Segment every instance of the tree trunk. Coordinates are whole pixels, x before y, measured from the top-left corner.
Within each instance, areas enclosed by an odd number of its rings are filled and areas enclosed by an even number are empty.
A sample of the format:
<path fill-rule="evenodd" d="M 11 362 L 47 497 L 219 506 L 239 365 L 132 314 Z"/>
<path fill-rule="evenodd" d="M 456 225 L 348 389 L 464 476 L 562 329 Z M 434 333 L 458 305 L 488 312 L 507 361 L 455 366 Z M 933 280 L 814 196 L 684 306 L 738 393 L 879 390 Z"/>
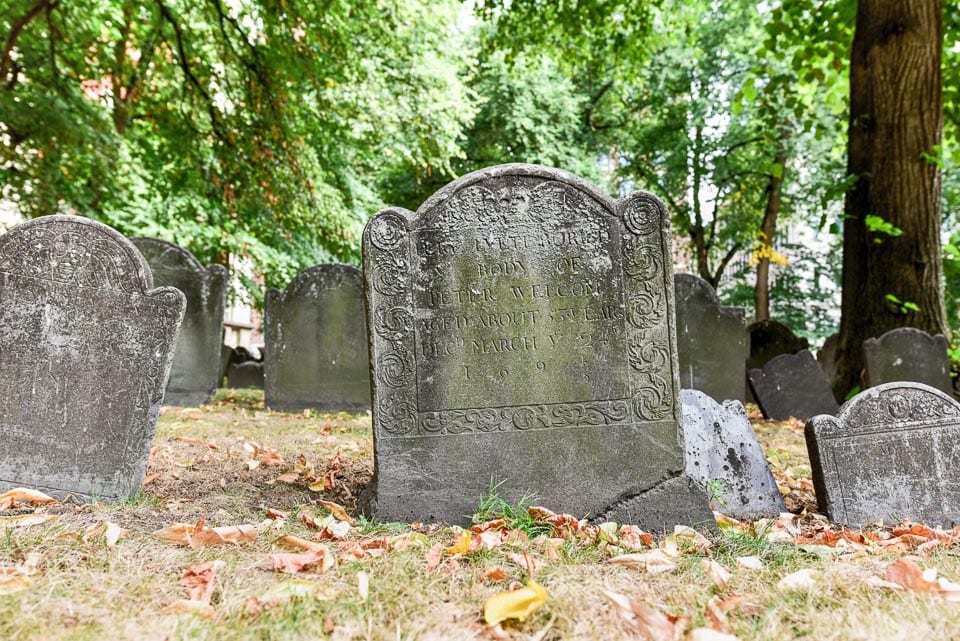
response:
<path fill-rule="evenodd" d="M 771 249 L 776 231 L 777 221 L 781 207 L 783 178 L 785 173 L 786 151 L 784 145 L 779 146 L 774 163 L 780 168 L 779 173 L 775 172 L 771 173 L 766 191 L 767 200 L 761 226 L 761 232 L 760 242 Z M 770 316 L 769 309 L 769 272 L 771 259 L 769 251 L 763 251 L 757 265 L 756 281 L 754 290 L 755 312 L 755 320 L 768 320 Z"/>
<path fill-rule="evenodd" d="M 848 173 L 857 178 L 845 201 L 841 323 L 834 390 L 839 400 L 860 383 L 864 365 L 862 341 L 897 327 L 913 326 L 931 333 L 946 333 L 940 236 L 941 175 L 937 164 L 924 159 L 942 139 L 942 89 L 941 66 L 943 22 L 941 0 L 859 0 L 851 59 Z M 899 236 L 868 229 L 864 219 L 872 214 L 902 230 Z M 890 301 L 888 295 L 917 306 L 919 310 Z"/>

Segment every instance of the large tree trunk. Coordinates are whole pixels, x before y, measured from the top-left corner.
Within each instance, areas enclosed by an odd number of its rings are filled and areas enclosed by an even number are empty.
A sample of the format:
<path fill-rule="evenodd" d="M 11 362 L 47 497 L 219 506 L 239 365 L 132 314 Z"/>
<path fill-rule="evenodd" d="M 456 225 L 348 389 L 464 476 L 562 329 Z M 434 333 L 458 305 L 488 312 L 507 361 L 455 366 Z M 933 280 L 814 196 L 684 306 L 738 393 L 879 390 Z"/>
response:
<path fill-rule="evenodd" d="M 834 391 L 840 399 L 860 383 L 863 366 L 862 341 L 897 327 L 911 326 L 933 333 L 947 332 L 942 285 L 942 260 L 940 238 L 940 205 L 941 177 L 937 165 L 924 159 L 940 143 L 942 128 L 941 59 L 943 24 L 941 0 L 859 0 L 851 59 L 848 173 L 858 179 L 845 200 L 842 294 L 842 314 Z M 878 216 L 903 231 L 899 236 L 868 230 L 864 219 L 869 215 Z M 888 294 L 919 307 L 919 312 L 887 300 Z"/>
<path fill-rule="evenodd" d="M 786 158 L 786 149 L 781 145 L 777 152 L 775 163 L 780 169 L 779 173 L 771 173 L 766 192 L 767 199 L 761 226 L 761 234 L 760 241 L 764 246 L 757 266 L 756 281 L 754 291 L 755 313 L 755 321 L 768 320 L 770 316 L 769 307 L 769 274 L 772 248 L 782 201 L 782 189 Z"/>

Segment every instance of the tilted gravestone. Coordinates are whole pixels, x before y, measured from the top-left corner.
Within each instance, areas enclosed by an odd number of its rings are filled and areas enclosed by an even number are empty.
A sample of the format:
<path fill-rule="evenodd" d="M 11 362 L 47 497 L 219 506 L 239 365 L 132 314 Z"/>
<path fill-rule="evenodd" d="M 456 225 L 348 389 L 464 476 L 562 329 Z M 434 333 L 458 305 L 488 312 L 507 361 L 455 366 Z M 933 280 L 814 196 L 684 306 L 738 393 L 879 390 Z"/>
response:
<path fill-rule="evenodd" d="M 775 517 L 787 509 L 742 404 L 738 401 L 728 400 L 721 405 L 701 391 L 682 389 L 681 396 L 683 411 L 683 433 L 686 452 L 686 473 L 702 489 L 710 495 L 718 511 L 740 520 L 755 520 L 766 517 Z"/>
<path fill-rule="evenodd" d="M 164 401 L 168 405 L 194 406 L 209 402 L 220 381 L 220 350 L 222 338 L 225 299 L 228 282 L 228 272 L 222 265 L 212 265 L 206 268 L 186 249 L 169 242 L 153 238 L 132 238 L 133 242 L 144 256 L 151 268 L 155 285 L 175 287 L 185 294 L 187 303 L 185 316 L 181 327 Z"/>
<path fill-rule="evenodd" d="M 325 264 L 314 266 L 300 272 L 283 292 L 273 289 L 267 290 L 264 325 L 265 349 L 265 397 L 267 406 L 274 409 L 298 409 L 315 408 L 325 411 L 366 411 L 370 406 L 369 356 L 362 286 L 362 274 L 359 269 L 346 265 Z"/>
<path fill-rule="evenodd" d="M 754 321 L 747 328 L 749 347 L 749 355 L 746 362 L 746 369 L 749 370 L 762 367 L 768 362 L 777 356 L 784 354 L 794 354 L 809 347 L 809 341 L 805 338 L 796 336 L 789 327 L 777 321 L 771 320 Z M 747 401 L 756 402 L 749 381 L 744 380 Z"/>
<path fill-rule="evenodd" d="M 710 284 L 695 275 L 687 274 L 675 274 L 675 286 L 680 384 L 683 389 L 696 389 L 704 392 L 716 400 L 744 400 L 745 361 L 748 355 L 749 347 L 745 330 L 745 309 L 737 307 L 723 307 Z"/>
<path fill-rule="evenodd" d="M 552 509 L 659 529 L 681 523 L 714 524 L 705 496 L 684 476 L 677 375 L 669 218 L 660 200 L 643 192 L 614 202 L 595 187 L 566 172 L 530 165 L 504 165 L 469 174 L 436 193 L 415 212 L 387 208 L 369 221 L 363 236 L 364 272 L 373 377 L 373 417 L 376 475 L 360 501 L 366 512 L 382 520 L 464 522 L 493 484 L 503 499 L 513 502 L 530 495 Z"/>
<path fill-rule="evenodd" d="M 0 492 L 20 485 L 35 488 L 61 498 L 69 495 L 114 500 L 135 494 L 140 489 L 168 376 L 178 329 L 184 313 L 185 297 L 173 287 L 154 288 L 149 267 L 132 243 L 111 228 L 83 218 L 56 215 L 38 218 L 17 227 L 0 237 L 0 482 Z"/>
<path fill-rule="evenodd" d="M 808 349 L 795 354 L 783 354 L 774 358 L 761 368 L 749 370 L 748 374 L 754 397 L 765 417 L 776 420 L 784 420 L 792 417 L 804 420 L 819 414 L 836 414 L 838 405 L 832 393 L 830 385 L 818 364 Z"/>
<path fill-rule="evenodd" d="M 952 393 L 952 386 L 946 338 L 942 334 L 932 335 L 915 328 L 899 328 L 887 332 L 878 338 L 871 338 L 864 341 L 863 345 L 866 364 L 867 385 L 871 387 L 888 382 L 905 381 L 921 383 L 935 388 L 948 394 Z"/>
<path fill-rule="evenodd" d="M 818 415 L 806 423 L 805 433 L 819 509 L 837 523 L 858 527 L 880 520 L 897 522 L 906 519 L 942 527 L 952 527 L 960 522 L 960 404 L 949 396 L 931 387 L 919 383 L 899 382 L 885 384 L 865 390 L 843 405 L 836 417 Z"/>

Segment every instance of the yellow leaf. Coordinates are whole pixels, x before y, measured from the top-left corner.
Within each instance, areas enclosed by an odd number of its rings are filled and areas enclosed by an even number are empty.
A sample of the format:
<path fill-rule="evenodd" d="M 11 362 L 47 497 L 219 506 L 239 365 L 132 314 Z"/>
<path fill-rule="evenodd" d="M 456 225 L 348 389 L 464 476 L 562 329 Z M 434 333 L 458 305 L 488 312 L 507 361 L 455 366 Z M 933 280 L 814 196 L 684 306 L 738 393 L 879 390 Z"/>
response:
<path fill-rule="evenodd" d="M 319 499 L 318 504 L 331 512 L 332 515 L 339 520 L 352 524 L 356 521 L 347 514 L 344 507 L 332 501 L 320 500 Z"/>
<path fill-rule="evenodd" d="M 547 591 L 540 585 L 532 580 L 527 582 L 526 586 L 517 590 L 502 592 L 490 597 L 484 605 L 484 619 L 488 625 L 495 625 L 507 619 L 515 619 L 523 621 L 534 612 L 547 603 Z"/>
<path fill-rule="evenodd" d="M 464 530 L 460 534 L 456 542 L 451 546 L 444 549 L 444 552 L 449 555 L 461 554 L 465 554 L 469 552 L 472 538 L 472 533 L 468 530 Z"/>

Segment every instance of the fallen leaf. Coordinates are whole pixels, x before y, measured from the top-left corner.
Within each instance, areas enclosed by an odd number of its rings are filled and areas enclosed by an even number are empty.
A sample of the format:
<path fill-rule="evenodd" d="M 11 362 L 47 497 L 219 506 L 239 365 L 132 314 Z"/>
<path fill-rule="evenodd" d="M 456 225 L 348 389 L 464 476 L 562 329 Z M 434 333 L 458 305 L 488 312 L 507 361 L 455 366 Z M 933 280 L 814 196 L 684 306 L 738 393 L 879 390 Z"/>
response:
<path fill-rule="evenodd" d="M 426 565 L 425 566 L 425 572 L 430 573 L 438 567 L 441 561 L 444 547 L 442 543 L 437 543 L 430 548 L 425 556 Z"/>
<path fill-rule="evenodd" d="M 248 597 L 244 603 L 244 612 L 247 616 L 256 617 L 265 609 L 291 601 L 308 599 L 325 600 L 332 598 L 332 592 L 328 589 L 321 589 L 320 585 L 314 581 L 291 579 L 276 584 L 259 597 Z"/>
<path fill-rule="evenodd" d="M 297 482 L 301 476 L 295 472 L 290 472 L 282 474 L 275 479 L 275 482 L 280 482 L 290 484 Z"/>
<path fill-rule="evenodd" d="M 472 538 L 472 533 L 468 530 L 463 530 L 452 545 L 444 549 L 444 553 L 450 555 L 463 554 L 467 554 L 470 550 Z"/>
<path fill-rule="evenodd" d="M 646 605 L 639 601 L 631 600 L 621 594 L 605 591 L 605 596 L 616 606 L 621 617 L 648 639 L 652 641 L 678 641 L 681 637 L 688 621 L 687 617 L 669 617 L 657 610 Z"/>
<path fill-rule="evenodd" d="M 128 534 L 129 530 L 122 528 L 118 525 L 108 521 L 105 528 L 103 536 L 107 546 L 111 547 L 115 546 L 119 539 Z"/>
<path fill-rule="evenodd" d="M 220 570 L 225 566 L 225 562 L 220 559 L 199 564 L 193 564 L 187 567 L 178 584 L 189 589 L 188 596 L 189 600 L 209 604 L 215 588 L 215 580 Z"/>
<path fill-rule="evenodd" d="M 721 590 L 725 588 L 731 576 L 730 572 L 721 565 L 711 559 L 703 559 L 700 563 L 700 567 L 704 572 L 714 583 Z"/>
<path fill-rule="evenodd" d="M 35 506 L 44 504 L 57 502 L 57 500 L 39 491 L 26 488 L 15 488 L 0 495 L 0 511 L 14 507 L 18 503 L 26 503 L 31 506 Z"/>
<path fill-rule="evenodd" d="M 786 591 L 793 590 L 801 591 L 804 590 L 811 590 L 817 586 L 819 577 L 817 571 L 811 568 L 806 568 L 787 575 L 780 579 L 777 585 L 777 589 Z"/>
<path fill-rule="evenodd" d="M 363 571 L 357 573 L 358 591 L 361 601 L 367 601 L 369 596 L 369 575 Z"/>
<path fill-rule="evenodd" d="M 705 614 L 706 618 L 710 623 L 712 628 L 716 630 L 723 631 L 727 629 L 728 620 L 719 595 L 714 595 L 708 601 L 705 608 Z"/>
<path fill-rule="evenodd" d="M 266 515 L 268 519 L 279 520 L 285 520 L 289 518 L 289 513 L 278 509 L 268 508 L 266 511 Z"/>
<path fill-rule="evenodd" d="M 326 545 L 299 537 L 292 535 L 285 535 L 275 540 L 275 542 L 284 543 L 292 546 L 311 551 L 322 551 L 328 549 Z"/>
<path fill-rule="evenodd" d="M 639 553 L 632 553 L 613 557 L 607 562 L 617 565 L 621 565 L 635 569 L 643 570 L 650 574 L 656 574 L 671 571 L 676 568 L 676 564 L 668 558 L 664 552 L 658 549 L 647 552 Z"/>
<path fill-rule="evenodd" d="M 504 555 L 522 569 L 526 571 L 529 577 L 533 578 L 537 571 L 539 564 L 525 552 L 524 554 L 509 552 Z"/>
<path fill-rule="evenodd" d="M 43 514 L 23 514 L 23 515 L 4 517 L 0 517 L 0 533 L 7 529 L 23 527 L 27 527 L 44 524 L 57 519 L 57 515 Z"/>
<path fill-rule="evenodd" d="M 196 525 L 181 523 L 175 523 L 168 527 L 154 532 L 154 536 L 181 545 L 186 545 L 190 547 L 197 547 L 201 545 L 220 544 L 237 544 L 256 540 L 257 536 L 256 530 L 253 525 L 224 526 L 212 528 L 205 527 L 205 519 L 201 516 Z"/>
<path fill-rule="evenodd" d="M 622 525 L 618 533 L 620 541 L 619 545 L 624 548 L 630 550 L 638 550 L 653 547 L 654 541 L 654 537 L 652 533 L 645 532 L 635 525 Z"/>
<path fill-rule="evenodd" d="M 13 568 L 0 567 L 0 595 L 15 593 L 28 588 L 32 583 L 32 579 L 18 572 Z M 8 574 L 5 570 L 14 570 Z"/>
<path fill-rule="evenodd" d="M 156 473 L 151 473 L 146 475 L 143 480 L 142 485 L 143 486 L 149 485 L 161 477 L 160 473 L 154 472 Z"/>
<path fill-rule="evenodd" d="M 759 557 L 753 556 L 744 556 L 736 559 L 739 566 L 752 570 L 759 570 L 763 568 L 763 562 Z"/>
<path fill-rule="evenodd" d="M 484 619 L 487 624 L 492 626 L 508 619 L 516 619 L 522 622 L 530 615 L 542 607 L 547 601 L 547 592 L 543 587 L 531 579 L 525 586 L 516 590 L 507 591 L 496 594 L 487 599 L 484 605 Z"/>
<path fill-rule="evenodd" d="M 328 510 L 335 518 L 353 525 L 356 521 L 347 514 L 344 507 L 332 501 L 320 500 L 319 499 L 318 504 Z"/>
<path fill-rule="evenodd" d="M 506 579 L 507 575 L 504 569 L 500 567 L 496 567 L 485 571 L 481 574 L 481 580 L 496 581 L 501 581 Z"/>
<path fill-rule="evenodd" d="M 259 461 L 265 466 L 279 466 L 284 464 L 285 462 L 282 456 L 278 453 L 276 449 L 267 447 L 263 452 Z"/>
<path fill-rule="evenodd" d="M 903 558 L 889 565 L 886 572 L 885 579 L 896 584 L 900 585 L 909 590 L 917 592 L 927 592 L 937 594 L 952 602 L 960 601 L 960 585 L 943 578 L 937 578 L 938 571 L 934 568 L 929 568 L 925 571 L 920 569 L 912 560 Z"/>
<path fill-rule="evenodd" d="M 308 550 L 301 553 L 276 553 L 269 555 L 274 570 L 292 574 L 298 573 L 311 566 L 321 574 L 334 565 L 334 559 L 329 550 Z"/>

